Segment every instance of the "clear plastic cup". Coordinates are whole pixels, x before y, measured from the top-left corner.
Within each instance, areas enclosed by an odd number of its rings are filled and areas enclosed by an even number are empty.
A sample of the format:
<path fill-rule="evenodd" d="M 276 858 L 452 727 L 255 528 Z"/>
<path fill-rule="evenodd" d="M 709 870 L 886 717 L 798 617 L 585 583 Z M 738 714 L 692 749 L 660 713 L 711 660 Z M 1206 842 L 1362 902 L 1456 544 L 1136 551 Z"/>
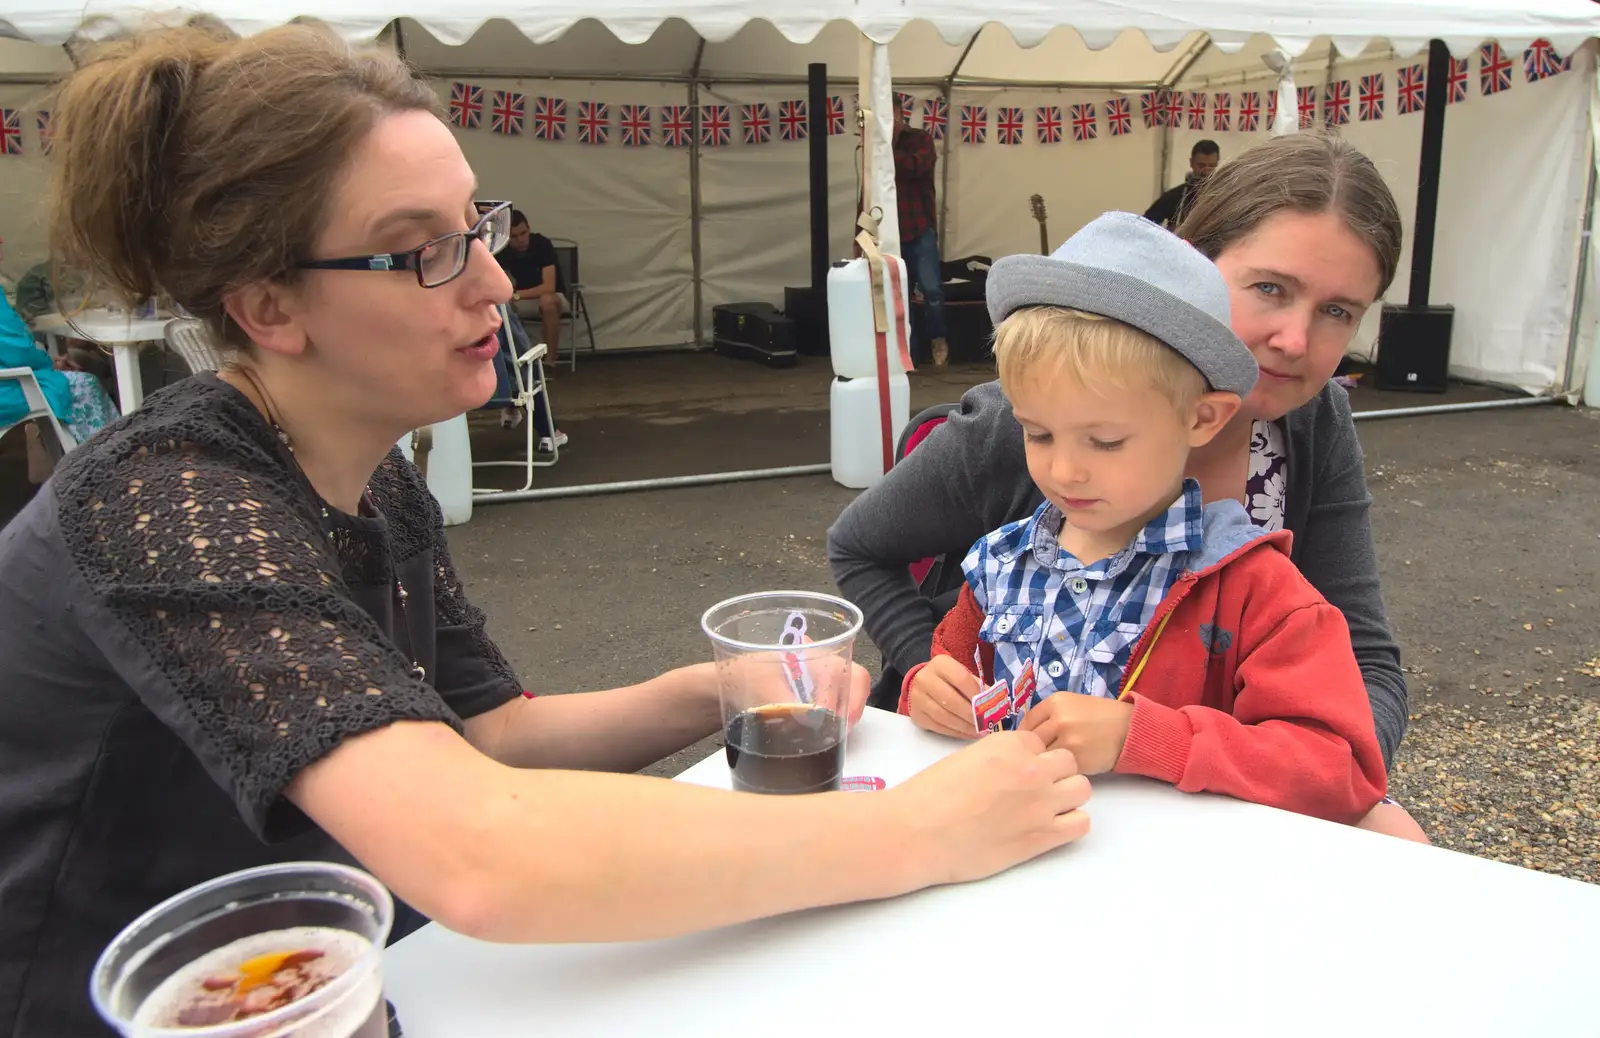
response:
<path fill-rule="evenodd" d="M 382 953 L 393 919 L 393 900 L 384 885 L 360 870 L 332 863 L 298 862 L 270 865 L 229 874 L 188 889 L 147 911 L 122 931 L 102 953 L 91 976 L 90 996 L 98 1013 L 125 1038 L 387 1038 L 387 1021 L 382 989 Z M 202 989 L 200 978 L 248 976 L 237 969 L 249 961 L 258 965 L 242 990 L 268 994 L 259 982 L 268 955 L 319 949 L 318 964 L 329 970 L 348 962 L 334 979 L 302 998 L 262 1014 L 231 1022 L 174 1026 L 173 1015 Z"/>
<path fill-rule="evenodd" d="M 850 702 L 853 643 L 862 626 L 862 614 L 854 605 L 838 597 L 801 591 L 772 591 L 739 596 L 711 607 L 702 617 L 702 626 L 713 644 L 727 757 L 734 789 L 768 794 L 801 794 L 841 789 Z"/>

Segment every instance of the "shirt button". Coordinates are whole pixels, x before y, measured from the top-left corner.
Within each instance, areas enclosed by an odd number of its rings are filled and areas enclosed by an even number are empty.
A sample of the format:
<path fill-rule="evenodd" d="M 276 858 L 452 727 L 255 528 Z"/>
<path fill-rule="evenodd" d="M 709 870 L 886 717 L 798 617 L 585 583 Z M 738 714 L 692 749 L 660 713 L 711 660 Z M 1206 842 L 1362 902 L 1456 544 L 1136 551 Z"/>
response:
<path fill-rule="evenodd" d="M 1069 586 L 1072 593 L 1077 594 L 1084 594 L 1088 589 L 1088 582 L 1081 577 L 1071 579 Z"/>
<path fill-rule="evenodd" d="M 1013 623 L 1012 618 L 1005 617 L 998 620 L 995 626 L 996 630 L 999 634 L 1006 634 L 1012 629 Z"/>
<path fill-rule="evenodd" d="M 1048 664 L 1046 668 L 1047 674 L 1052 678 L 1057 678 L 1061 677 L 1065 669 L 1063 663 L 1059 660 L 1055 660 Z"/>

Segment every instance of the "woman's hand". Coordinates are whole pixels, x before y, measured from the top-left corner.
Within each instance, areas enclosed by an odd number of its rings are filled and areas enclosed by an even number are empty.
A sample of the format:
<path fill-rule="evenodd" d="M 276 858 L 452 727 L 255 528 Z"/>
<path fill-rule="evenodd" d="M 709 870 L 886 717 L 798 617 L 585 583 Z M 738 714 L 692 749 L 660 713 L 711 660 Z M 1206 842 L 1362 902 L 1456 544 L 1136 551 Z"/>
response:
<path fill-rule="evenodd" d="M 1127 739 L 1133 711 L 1132 703 L 1086 695 L 1059 692 L 1046 698 L 1025 713 L 1018 724 L 1018 729 L 1035 733 L 1049 749 L 1066 749 L 1073 754 L 1084 774 L 1092 775 L 1108 772 L 1114 769 Z"/>
<path fill-rule="evenodd" d="M 913 678 L 908 698 L 908 712 L 914 723 L 927 730 L 961 739 L 976 739 L 979 734 L 973 721 L 971 702 L 980 690 L 979 680 L 952 657 L 945 655 L 935 655 Z"/>
<path fill-rule="evenodd" d="M 961 882 L 983 878 L 1086 835 L 1090 820 L 1082 809 L 1091 792 L 1089 780 L 1079 773 L 1071 752 L 1045 749 L 1038 735 L 1001 731 L 945 758 L 902 784 L 875 796 L 901 798 L 895 812 L 920 832 L 913 853 L 922 854 L 937 871 L 929 880 L 935 883 Z"/>

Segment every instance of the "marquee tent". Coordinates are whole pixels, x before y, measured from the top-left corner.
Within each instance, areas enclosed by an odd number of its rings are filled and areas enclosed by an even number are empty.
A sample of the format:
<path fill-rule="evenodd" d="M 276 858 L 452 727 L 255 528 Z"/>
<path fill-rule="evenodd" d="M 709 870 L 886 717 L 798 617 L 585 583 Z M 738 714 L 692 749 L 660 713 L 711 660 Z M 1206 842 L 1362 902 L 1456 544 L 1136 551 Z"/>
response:
<path fill-rule="evenodd" d="M 1600 8 L 1586 0 L 1526 0 L 1516 12 L 1489 0 L 1350 0 L 1334 7 L 1305 0 L 1001 0 L 983 5 L 942 0 L 831 0 L 790 15 L 740 0 L 530 2 L 459 0 L 429 13 L 385 0 L 326 0 L 306 10 L 354 38 L 379 38 L 436 80 L 442 97 L 479 98 L 476 122 L 456 131 L 489 196 L 512 198 L 543 233 L 580 242 L 583 277 L 601 348 L 691 343 L 707 335 L 711 305 L 750 298 L 781 302 L 783 286 L 809 283 L 807 144 L 792 137 L 808 64 L 823 61 L 842 112 L 852 112 L 862 33 L 886 47 L 896 89 L 911 97 L 913 124 L 944 122 L 940 178 L 945 257 L 1038 250 L 1041 241 L 1028 196 L 1044 197 L 1051 247 L 1104 209 L 1140 210 L 1181 176 L 1193 141 L 1216 139 L 1226 157 L 1267 139 L 1265 110 L 1278 82 L 1261 57 L 1277 47 L 1287 53 L 1310 122 L 1328 122 L 1377 160 L 1400 200 L 1409 227 L 1415 202 L 1422 118 L 1410 80 L 1432 37 L 1444 40 L 1460 63 L 1447 115 L 1432 300 L 1456 305 L 1453 372 L 1546 393 L 1576 384 L 1595 337 L 1581 254 L 1591 216 L 1596 78 L 1593 37 L 1600 33 Z M 88 13 L 119 9 L 21 0 L 0 22 L 0 108 L 15 115 L 22 155 L 0 156 L 0 226 L 11 272 L 45 255 L 40 213 L 49 79 L 67 67 L 59 45 Z M 852 118 L 829 145 L 831 252 L 844 257 L 854 231 L 857 160 Z M 266 0 L 211 0 L 204 9 L 245 33 L 283 22 L 292 9 Z M 1389 299 L 1405 301 L 1408 251 Z M 1371 349 L 1375 319 L 1357 337 L 1357 352 Z M 1164 109 L 1154 126 L 1144 112 L 1160 100 Z M 677 120 L 699 114 L 685 140 Z"/>

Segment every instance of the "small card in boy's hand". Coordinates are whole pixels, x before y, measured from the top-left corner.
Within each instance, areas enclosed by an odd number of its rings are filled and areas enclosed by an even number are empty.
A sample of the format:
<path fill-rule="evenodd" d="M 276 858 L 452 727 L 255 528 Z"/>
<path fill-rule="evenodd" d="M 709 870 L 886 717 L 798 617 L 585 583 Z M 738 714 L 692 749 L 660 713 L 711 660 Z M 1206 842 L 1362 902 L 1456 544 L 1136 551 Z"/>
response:
<path fill-rule="evenodd" d="M 975 729 L 979 734 L 992 730 L 1011 712 L 1011 695 L 1008 682 L 1003 679 L 982 689 L 972 702 Z"/>
<path fill-rule="evenodd" d="M 1027 660 L 1019 674 L 1010 695 L 1010 713 L 1020 715 L 1026 712 L 1030 705 L 1036 688 L 1036 678 L 1033 660 Z"/>

